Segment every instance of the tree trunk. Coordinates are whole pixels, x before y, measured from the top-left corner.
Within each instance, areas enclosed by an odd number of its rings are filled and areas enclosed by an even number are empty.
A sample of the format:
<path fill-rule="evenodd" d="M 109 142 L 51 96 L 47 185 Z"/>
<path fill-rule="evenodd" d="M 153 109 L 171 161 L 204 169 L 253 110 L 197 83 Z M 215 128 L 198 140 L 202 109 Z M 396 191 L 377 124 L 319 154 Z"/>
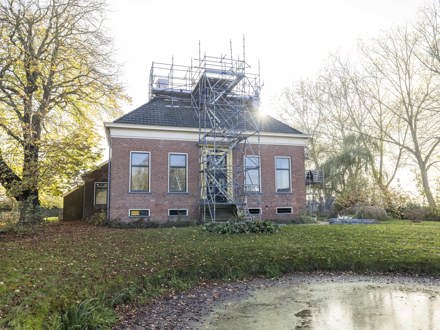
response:
<path fill-rule="evenodd" d="M 42 221 L 42 217 L 39 200 L 38 194 L 38 190 L 31 192 L 30 196 L 26 199 L 19 202 L 19 224 L 24 225 L 40 223 Z"/>
<path fill-rule="evenodd" d="M 39 198 L 39 191 L 38 186 L 39 172 L 38 165 L 39 151 L 37 146 L 33 144 L 27 144 L 25 146 L 22 183 L 22 197 L 19 203 L 20 207 L 19 208 L 20 214 L 19 219 L 19 223 L 24 224 L 37 223 L 42 221 Z"/>
<path fill-rule="evenodd" d="M 436 207 L 437 206 L 430 187 L 429 182 L 428 176 L 428 172 L 424 163 L 423 161 L 421 164 L 419 160 L 419 164 L 420 174 L 422 182 L 423 192 L 427 200 L 428 204 L 430 208 L 435 209 Z"/>
<path fill-rule="evenodd" d="M 39 144 L 41 133 L 40 116 L 36 114 L 30 115 L 31 111 L 26 111 L 24 118 L 27 123 L 27 128 L 24 132 L 25 141 L 24 146 L 24 153 L 23 172 L 21 185 L 23 196 L 19 208 L 20 212 L 19 221 L 20 224 L 28 224 L 37 223 L 42 221 L 39 198 L 39 191 L 38 187 L 39 181 Z M 32 109 L 31 101 L 25 105 L 25 109 Z"/>

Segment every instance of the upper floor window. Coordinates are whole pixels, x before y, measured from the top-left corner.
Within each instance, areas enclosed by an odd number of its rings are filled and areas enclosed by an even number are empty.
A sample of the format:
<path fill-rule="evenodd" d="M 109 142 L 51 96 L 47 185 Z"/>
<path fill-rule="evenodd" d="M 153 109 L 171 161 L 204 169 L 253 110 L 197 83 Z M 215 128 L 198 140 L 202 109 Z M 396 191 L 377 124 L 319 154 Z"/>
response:
<path fill-rule="evenodd" d="M 130 192 L 150 192 L 150 152 L 131 152 L 130 167 Z"/>
<path fill-rule="evenodd" d="M 187 154 L 171 153 L 169 156 L 169 192 L 187 192 Z"/>
<path fill-rule="evenodd" d="M 276 157 L 275 159 L 276 171 L 276 192 L 290 192 L 291 190 L 291 180 L 290 176 L 291 170 L 290 157 Z"/>
<path fill-rule="evenodd" d="M 245 159 L 245 191 L 248 192 L 260 192 L 260 157 L 258 156 L 246 156 Z"/>

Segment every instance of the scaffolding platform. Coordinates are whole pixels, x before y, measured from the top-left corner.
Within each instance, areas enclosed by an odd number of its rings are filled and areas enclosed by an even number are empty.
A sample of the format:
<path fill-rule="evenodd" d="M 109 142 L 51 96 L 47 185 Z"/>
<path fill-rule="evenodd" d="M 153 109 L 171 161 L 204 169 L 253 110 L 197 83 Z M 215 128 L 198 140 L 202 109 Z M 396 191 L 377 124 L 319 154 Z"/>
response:
<path fill-rule="evenodd" d="M 204 56 L 203 58 L 192 60 L 189 66 L 161 63 L 153 63 L 150 72 L 150 100 L 159 97 L 175 100 L 177 105 L 182 100 L 192 107 L 199 121 L 200 175 L 200 204 L 203 222 L 218 221 L 226 216 L 235 217 L 239 214 L 241 218 L 256 219 L 255 215 L 250 215 L 247 205 L 244 164 L 233 160 L 233 156 L 245 159 L 246 155 L 260 156 L 260 124 L 252 113 L 258 106 L 261 86 L 259 74 L 247 73 L 250 67 L 244 60 L 229 58 L 225 56 L 220 57 Z M 252 135 L 258 143 L 250 144 L 248 140 Z"/>

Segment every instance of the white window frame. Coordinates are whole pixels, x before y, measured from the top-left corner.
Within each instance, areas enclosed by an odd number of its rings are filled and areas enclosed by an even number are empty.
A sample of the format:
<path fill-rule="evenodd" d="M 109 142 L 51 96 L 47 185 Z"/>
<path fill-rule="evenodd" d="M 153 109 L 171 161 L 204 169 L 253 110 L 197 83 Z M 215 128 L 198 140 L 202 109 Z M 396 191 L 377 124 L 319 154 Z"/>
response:
<path fill-rule="evenodd" d="M 171 208 L 173 209 L 168 209 L 168 216 L 188 216 L 189 212 L 188 214 L 188 209 L 186 208 Z M 180 211 L 184 210 L 187 213 L 184 215 L 171 215 L 170 212 L 171 210 L 175 210 Z"/>
<path fill-rule="evenodd" d="M 262 215 L 262 208 L 260 207 L 249 207 L 248 210 L 253 209 L 259 209 L 259 213 L 254 215 Z M 252 215 L 254 214 L 252 213 L 248 212 Z"/>
<path fill-rule="evenodd" d="M 292 166 L 291 157 L 289 156 L 275 156 L 274 164 L 275 174 L 275 192 L 278 193 L 291 193 L 292 191 Z M 280 158 L 284 158 L 289 160 L 289 191 L 278 191 L 277 182 L 277 159 L 279 159 Z"/>
<path fill-rule="evenodd" d="M 142 208 L 133 208 L 128 210 L 128 217 L 131 218 L 139 218 L 150 217 L 151 215 L 150 209 Z M 131 216 L 130 214 L 132 210 L 136 210 L 143 211 L 145 210 L 148 211 L 148 216 Z"/>
<path fill-rule="evenodd" d="M 261 181 L 262 183 L 261 172 L 262 165 L 261 162 L 261 156 L 257 155 L 245 155 L 243 159 L 244 173 L 244 181 L 245 193 L 248 194 L 257 193 L 255 194 L 262 193 L 262 186 Z M 257 191 L 250 191 L 246 190 L 246 174 L 247 176 L 246 167 L 246 157 L 257 157 L 259 160 L 259 184 L 258 182 L 259 190 Z"/>
<path fill-rule="evenodd" d="M 99 206 L 103 205 L 107 205 L 108 203 L 108 194 L 109 196 L 108 182 L 94 182 L 94 206 L 101 205 Z M 106 200 L 106 204 L 96 204 L 96 184 L 105 184 L 103 183 L 107 184 L 107 191 Z"/>
<path fill-rule="evenodd" d="M 293 207 L 289 206 L 285 206 L 281 207 L 277 207 L 276 210 L 276 214 L 292 214 L 293 212 Z M 290 209 L 290 213 L 287 213 L 283 212 L 279 213 L 278 210 L 282 208 L 286 208 Z"/>
<path fill-rule="evenodd" d="M 188 178 L 189 174 L 188 161 L 188 153 L 170 152 L 168 154 L 168 173 L 167 177 L 168 185 L 168 193 L 176 194 L 183 193 L 188 193 Z M 185 191 L 171 192 L 170 189 L 170 156 L 173 155 L 185 155 L 186 157 L 186 162 L 185 166 L 186 172 L 186 189 Z"/>
<path fill-rule="evenodd" d="M 152 171 L 151 162 L 151 152 L 147 151 L 130 151 L 129 166 L 129 193 L 135 193 L 133 194 L 140 193 L 138 194 L 146 193 L 150 193 L 151 191 L 151 169 Z M 148 185 L 149 190 L 147 191 L 132 191 L 131 185 L 132 179 L 131 181 L 132 169 L 132 154 L 134 153 L 142 153 L 147 154 L 149 155 L 148 159 L 149 161 L 148 165 L 149 171 L 148 175 L 149 175 L 148 179 L 149 183 L 149 187 Z"/>

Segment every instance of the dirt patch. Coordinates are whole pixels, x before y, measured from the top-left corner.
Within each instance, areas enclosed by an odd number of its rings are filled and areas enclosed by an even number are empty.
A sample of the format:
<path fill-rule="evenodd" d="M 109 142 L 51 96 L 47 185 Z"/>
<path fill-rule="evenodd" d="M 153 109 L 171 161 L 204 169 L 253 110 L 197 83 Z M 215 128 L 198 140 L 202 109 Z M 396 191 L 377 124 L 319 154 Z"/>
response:
<path fill-rule="evenodd" d="M 162 298 L 155 299 L 145 306 L 136 307 L 132 306 L 122 306 L 116 311 L 121 315 L 119 324 L 113 328 L 115 329 L 187 329 L 192 328 L 191 325 L 202 320 L 203 316 L 210 312 L 215 304 L 242 298 L 247 296 L 253 285 L 248 285 L 249 281 L 241 281 L 232 283 L 220 283 L 214 282 L 208 283 L 204 283 L 197 287 L 186 292 L 177 294 L 172 294 Z"/>

